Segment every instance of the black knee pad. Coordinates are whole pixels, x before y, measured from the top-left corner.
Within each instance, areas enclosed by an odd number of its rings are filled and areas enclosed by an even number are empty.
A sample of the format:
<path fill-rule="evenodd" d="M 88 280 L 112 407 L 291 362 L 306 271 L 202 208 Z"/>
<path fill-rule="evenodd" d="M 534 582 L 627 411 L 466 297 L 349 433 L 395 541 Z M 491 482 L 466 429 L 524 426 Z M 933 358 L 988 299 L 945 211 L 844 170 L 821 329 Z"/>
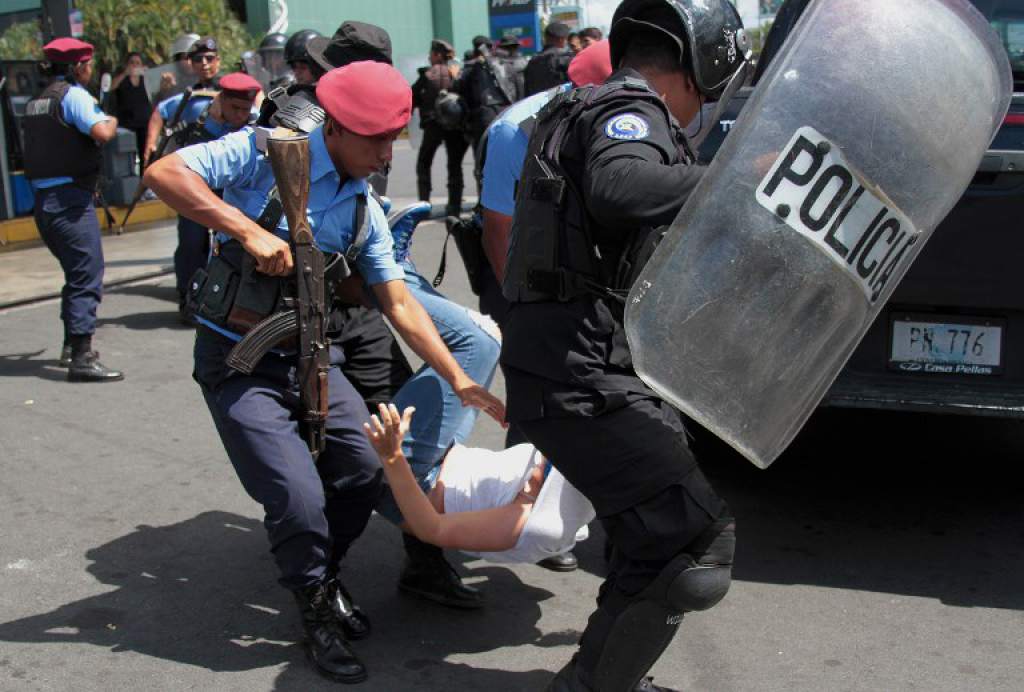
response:
<path fill-rule="evenodd" d="M 715 522 L 680 554 L 669 563 L 646 591 L 647 597 L 653 600 L 660 600 L 679 613 L 708 610 L 724 598 L 731 584 L 731 569 L 735 545 L 735 521 L 731 518 L 723 518 Z"/>

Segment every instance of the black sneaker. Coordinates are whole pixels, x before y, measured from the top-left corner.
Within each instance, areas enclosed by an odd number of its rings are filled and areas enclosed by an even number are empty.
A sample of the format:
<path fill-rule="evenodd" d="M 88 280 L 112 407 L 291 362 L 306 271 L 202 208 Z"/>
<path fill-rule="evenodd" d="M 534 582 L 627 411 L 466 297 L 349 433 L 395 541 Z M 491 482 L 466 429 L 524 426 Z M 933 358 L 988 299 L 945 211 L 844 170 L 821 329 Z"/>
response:
<path fill-rule="evenodd" d="M 578 567 L 578 561 L 575 555 L 570 551 L 544 559 L 537 563 L 537 565 L 549 570 L 557 572 L 568 572 L 575 571 Z"/>

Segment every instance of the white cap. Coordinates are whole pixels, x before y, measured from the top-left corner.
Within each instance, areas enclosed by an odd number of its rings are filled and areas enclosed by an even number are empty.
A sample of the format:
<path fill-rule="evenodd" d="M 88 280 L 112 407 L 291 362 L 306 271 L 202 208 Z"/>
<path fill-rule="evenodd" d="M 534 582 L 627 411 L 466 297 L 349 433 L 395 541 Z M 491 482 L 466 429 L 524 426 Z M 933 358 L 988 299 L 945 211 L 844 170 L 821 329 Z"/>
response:
<path fill-rule="evenodd" d="M 170 54 L 170 58 L 173 59 L 178 55 L 184 53 L 188 53 L 192 45 L 201 38 L 198 34 L 191 33 L 187 33 L 179 36 L 175 39 L 171 45 Z"/>

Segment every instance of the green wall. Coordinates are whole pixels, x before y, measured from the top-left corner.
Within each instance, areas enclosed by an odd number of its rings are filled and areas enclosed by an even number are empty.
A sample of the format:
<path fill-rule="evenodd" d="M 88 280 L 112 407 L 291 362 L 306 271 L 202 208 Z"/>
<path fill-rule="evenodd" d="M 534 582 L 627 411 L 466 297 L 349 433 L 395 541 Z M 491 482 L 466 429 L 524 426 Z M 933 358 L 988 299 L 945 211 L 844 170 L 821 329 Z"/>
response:
<path fill-rule="evenodd" d="M 41 0 L 0 0 L 0 13 L 7 13 L 35 9 L 40 9 L 41 5 Z"/>
<path fill-rule="evenodd" d="M 387 30 L 391 38 L 395 64 L 411 82 L 416 77 L 416 68 L 426 64 L 430 41 L 436 36 L 453 42 L 459 55 L 468 48 L 474 35 L 488 33 L 487 0 L 330 0 L 288 0 L 288 34 L 303 29 L 314 29 L 329 37 L 344 20 L 356 20 L 376 24 Z M 255 33 L 263 33 L 269 24 L 269 0 L 246 0 L 249 29 Z"/>

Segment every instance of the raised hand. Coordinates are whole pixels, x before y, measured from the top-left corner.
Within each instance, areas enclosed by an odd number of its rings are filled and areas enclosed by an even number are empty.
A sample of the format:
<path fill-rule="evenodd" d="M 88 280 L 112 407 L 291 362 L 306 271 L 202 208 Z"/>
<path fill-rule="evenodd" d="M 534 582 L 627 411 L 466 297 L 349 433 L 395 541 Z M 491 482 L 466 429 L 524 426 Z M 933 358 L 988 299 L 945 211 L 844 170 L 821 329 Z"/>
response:
<path fill-rule="evenodd" d="M 397 408 L 393 403 L 385 405 L 381 403 L 378 408 L 379 413 L 372 415 L 370 423 L 364 423 L 364 431 L 384 464 L 393 464 L 404 458 L 402 454 L 402 442 L 410 427 L 412 417 L 415 411 L 415 407 L 407 407 L 400 416 Z"/>

